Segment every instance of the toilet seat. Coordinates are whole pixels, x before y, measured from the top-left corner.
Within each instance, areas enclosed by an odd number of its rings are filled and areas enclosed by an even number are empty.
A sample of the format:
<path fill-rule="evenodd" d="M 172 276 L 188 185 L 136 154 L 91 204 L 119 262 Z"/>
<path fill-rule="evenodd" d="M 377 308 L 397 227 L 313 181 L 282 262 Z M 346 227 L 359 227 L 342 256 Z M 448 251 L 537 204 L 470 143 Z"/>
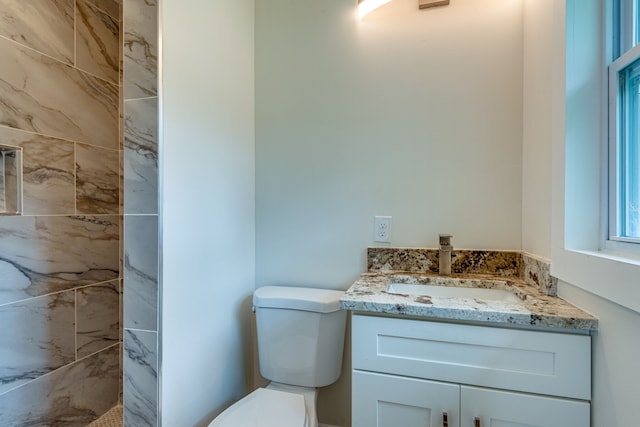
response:
<path fill-rule="evenodd" d="M 212 421 L 208 427 L 306 427 L 306 413 L 304 397 L 302 395 L 263 388 L 259 388 L 228 408 Z"/>

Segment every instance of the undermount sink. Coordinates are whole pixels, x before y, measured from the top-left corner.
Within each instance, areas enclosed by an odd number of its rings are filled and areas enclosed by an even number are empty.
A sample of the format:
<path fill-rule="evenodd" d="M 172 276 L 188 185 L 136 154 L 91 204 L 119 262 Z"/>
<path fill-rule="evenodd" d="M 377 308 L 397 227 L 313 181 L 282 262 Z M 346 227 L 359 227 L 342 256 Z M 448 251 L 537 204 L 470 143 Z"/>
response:
<path fill-rule="evenodd" d="M 445 277 L 427 278 L 408 278 L 403 276 L 400 280 L 391 279 L 386 288 L 386 293 L 395 294 L 425 296 L 444 298 L 452 298 L 475 299 L 508 302 L 513 303 L 521 303 L 522 299 L 509 290 L 498 288 L 506 286 L 506 282 L 498 280 L 472 279 L 461 279 Z M 423 282 L 435 283 L 437 284 L 429 284 Z"/>

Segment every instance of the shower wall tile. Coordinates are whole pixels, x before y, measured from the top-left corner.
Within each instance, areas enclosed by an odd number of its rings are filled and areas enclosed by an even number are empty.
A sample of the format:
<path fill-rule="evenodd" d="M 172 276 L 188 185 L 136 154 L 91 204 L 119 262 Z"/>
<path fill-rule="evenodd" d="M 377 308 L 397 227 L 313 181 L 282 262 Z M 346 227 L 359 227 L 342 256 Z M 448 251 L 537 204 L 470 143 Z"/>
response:
<path fill-rule="evenodd" d="M 157 333 L 153 332 L 125 329 L 124 348 L 124 420 L 126 426 L 147 427 L 156 427 L 158 423 L 157 411 L 158 407 L 158 383 L 157 362 L 158 358 L 157 347 Z"/>
<path fill-rule="evenodd" d="M 123 150 L 124 144 L 123 128 L 124 126 L 124 86 L 123 73 L 124 61 L 123 57 L 124 51 L 124 29 L 122 24 L 123 18 L 123 8 L 121 4 L 119 6 L 119 40 L 118 44 L 119 50 L 119 78 L 118 76 L 119 87 L 119 150 Z"/>
<path fill-rule="evenodd" d="M 157 69 L 158 41 L 158 13 L 157 0 L 127 0 L 122 3 L 123 68 L 122 72 L 123 118 L 123 206 L 124 222 L 123 309 L 124 338 L 123 397 L 125 426 L 158 426 L 157 330 L 158 300 L 158 131 Z"/>
<path fill-rule="evenodd" d="M 93 3 L 83 0 L 76 0 L 76 67 L 99 77 L 106 79 L 115 84 L 119 84 L 119 32 L 118 15 L 113 16 L 96 7 Z"/>
<path fill-rule="evenodd" d="M 118 402 L 122 394 L 121 333 L 122 287 L 120 283 L 122 213 L 120 191 L 124 161 L 122 127 L 122 59 L 123 45 L 121 0 L 0 0 L 0 141 L 23 148 L 24 186 L 24 216 L 0 216 L 0 323 L 5 329 L 0 335 L 0 427 L 42 426 L 63 427 L 85 426 Z"/>
<path fill-rule="evenodd" d="M 119 339 L 119 289 L 118 280 L 106 283 L 80 288 L 76 290 L 77 320 L 76 333 L 77 357 L 81 358 L 116 344 Z"/>
<path fill-rule="evenodd" d="M 119 326 L 118 330 L 119 334 L 119 391 L 118 401 L 121 405 L 123 401 L 123 376 L 124 372 L 123 353 L 123 347 L 124 331 L 123 324 L 124 326 L 123 317 L 123 282 L 122 277 L 119 281 Z"/>
<path fill-rule="evenodd" d="M 117 20 L 119 20 L 120 12 L 120 8 L 122 3 L 121 0 L 87 0 L 97 7 L 103 11 L 107 13 L 112 17 Z"/>
<path fill-rule="evenodd" d="M 120 181 L 119 174 L 119 152 L 115 150 L 108 150 L 97 147 L 81 144 L 76 145 L 76 199 L 77 212 L 83 214 L 119 214 L 119 185 Z"/>
<path fill-rule="evenodd" d="M 75 214 L 75 206 L 74 145 L 72 142 L 44 136 L 0 126 L 0 139 L 4 144 L 23 147 L 23 211 L 25 215 L 52 214 Z"/>
<path fill-rule="evenodd" d="M 39 378 L 11 392 L 0 396 L 0 426 L 23 427 L 41 426 L 60 427 L 84 427 L 117 403 L 118 393 L 118 346 L 114 345 L 108 349 L 57 370 L 48 375 Z"/>
<path fill-rule="evenodd" d="M 158 210 L 158 142 L 157 136 L 158 126 L 158 101 L 156 97 L 125 101 L 125 127 L 124 180 L 125 214 L 156 214 Z"/>
<path fill-rule="evenodd" d="M 3 65 L 0 69 L 0 97 L 4 106 L 0 111 L 0 125 L 11 127 L 60 138 L 77 141 L 114 149 L 118 149 L 118 87 L 103 80 L 92 76 L 3 38 L 0 38 L 0 55 Z"/>
<path fill-rule="evenodd" d="M 128 0 L 123 3 L 124 29 L 124 99 L 142 98 L 157 95 L 158 22 L 157 0 L 138 1 L 134 0 Z"/>
<path fill-rule="evenodd" d="M 119 112 L 120 110 L 119 117 L 119 135 L 118 148 L 121 152 L 124 148 L 124 102 L 123 89 L 120 85 L 119 96 Z M 120 75 L 121 85 L 122 83 L 122 72 Z"/>
<path fill-rule="evenodd" d="M 0 35 L 43 53 L 67 64 L 72 64 L 74 56 L 74 0 L 0 0 Z"/>
<path fill-rule="evenodd" d="M 122 215 L 124 214 L 124 194 L 125 190 L 124 181 L 124 170 L 125 166 L 124 155 L 124 151 L 119 149 L 119 208 L 119 214 Z"/>
<path fill-rule="evenodd" d="M 123 340 L 123 327 L 124 323 L 123 318 L 123 280 L 121 277 L 119 280 L 119 290 L 118 288 L 119 294 L 119 325 L 120 323 L 118 340 L 121 341 Z"/>
<path fill-rule="evenodd" d="M 118 263 L 119 271 L 121 274 L 124 270 L 124 218 L 123 214 L 118 216 L 119 232 L 119 256 Z M 122 274 L 119 275 L 120 279 L 122 280 Z M 122 285 L 120 290 L 122 293 L 123 287 L 122 289 Z"/>
<path fill-rule="evenodd" d="M 0 306 L 0 324 L 3 330 L 0 336 L 0 353 L 2 361 L 0 365 L 0 395 L 8 391 L 75 360 L 74 313 L 74 291 L 60 293 L 31 299 L 12 304 Z"/>
<path fill-rule="evenodd" d="M 123 401 L 124 368 L 123 349 L 122 339 L 118 345 L 119 352 L 118 355 L 119 366 L 118 383 L 118 403 L 122 405 Z M 122 334 L 123 332 L 122 327 L 120 330 Z"/>
<path fill-rule="evenodd" d="M 135 216 L 125 216 L 124 234 L 124 327 L 149 330 L 157 330 L 157 305 L 158 291 L 157 287 L 158 267 L 158 216 Z"/>
<path fill-rule="evenodd" d="M 118 217 L 114 216 L 34 217 L 2 217 L 0 223 L 0 305 L 71 288 L 117 279 L 119 275 L 118 267 L 119 243 Z"/>
<path fill-rule="evenodd" d="M 3 211 L 8 206 L 13 206 L 17 208 L 19 204 L 18 201 L 18 196 L 17 192 L 10 191 L 5 193 L 6 188 L 19 188 L 18 179 L 18 175 L 16 172 L 19 167 L 18 160 L 16 157 L 4 157 L 2 164 L 2 171 L 3 181 L 1 190 L 2 194 L 0 197 L 0 202 L 3 207 Z"/>

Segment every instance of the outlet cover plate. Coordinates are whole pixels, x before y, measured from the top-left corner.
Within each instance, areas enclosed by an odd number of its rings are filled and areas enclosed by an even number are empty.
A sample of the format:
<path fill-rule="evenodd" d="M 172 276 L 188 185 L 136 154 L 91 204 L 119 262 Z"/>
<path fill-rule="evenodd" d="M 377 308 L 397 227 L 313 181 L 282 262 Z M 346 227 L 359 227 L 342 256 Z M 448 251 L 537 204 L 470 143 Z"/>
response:
<path fill-rule="evenodd" d="M 392 216 L 374 216 L 374 242 L 387 243 L 391 243 L 391 236 Z"/>

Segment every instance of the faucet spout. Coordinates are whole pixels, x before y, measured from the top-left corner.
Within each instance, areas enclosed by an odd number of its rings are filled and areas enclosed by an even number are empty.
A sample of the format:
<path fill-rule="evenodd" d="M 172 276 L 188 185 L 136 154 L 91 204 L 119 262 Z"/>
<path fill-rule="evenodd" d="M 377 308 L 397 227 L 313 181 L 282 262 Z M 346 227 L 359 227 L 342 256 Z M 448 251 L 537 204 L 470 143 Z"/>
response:
<path fill-rule="evenodd" d="M 439 234 L 439 275 L 451 275 L 451 260 L 453 247 L 451 244 L 451 238 L 454 236 L 447 234 Z"/>

